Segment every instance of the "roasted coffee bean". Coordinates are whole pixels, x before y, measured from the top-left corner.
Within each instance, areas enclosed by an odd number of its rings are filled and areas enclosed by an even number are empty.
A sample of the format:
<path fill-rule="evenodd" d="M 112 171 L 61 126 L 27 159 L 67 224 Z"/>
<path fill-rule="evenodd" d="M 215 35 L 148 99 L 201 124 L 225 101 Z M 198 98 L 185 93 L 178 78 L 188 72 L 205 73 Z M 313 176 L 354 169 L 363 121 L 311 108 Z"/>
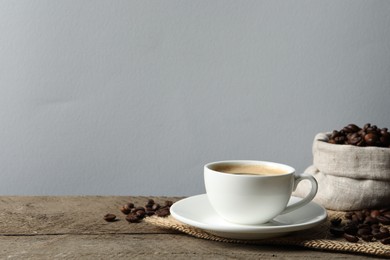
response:
<path fill-rule="evenodd" d="M 151 216 L 155 214 L 155 211 L 153 210 L 146 210 L 145 213 L 147 216 Z"/>
<path fill-rule="evenodd" d="M 385 217 L 390 219 L 390 211 L 386 211 L 382 213 L 380 214 Z"/>
<path fill-rule="evenodd" d="M 329 230 L 331 234 L 335 236 L 335 237 L 339 237 L 343 236 L 344 232 L 344 229 L 341 227 L 331 226 Z"/>
<path fill-rule="evenodd" d="M 388 238 L 387 238 L 380 240 L 381 243 L 387 245 L 389 245 L 390 243 L 390 237 Z"/>
<path fill-rule="evenodd" d="M 105 215 L 104 215 L 103 219 L 108 222 L 112 222 L 116 221 L 116 215 L 109 213 Z"/>
<path fill-rule="evenodd" d="M 390 237 L 390 234 L 388 233 L 384 233 L 378 232 L 380 233 L 377 233 L 373 236 L 378 240 Z"/>
<path fill-rule="evenodd" d="M 366 124 L 361 130 L 357 125 L 353 124 L 349 124 L 341 129 L 340 131 L 335 130 L 330 134 L 329 138 L 328 143 L 335 144 L 345 144 L 363 147 L 365 146 L 390 147 L 390 134 L 386 128 L 379 129 L 376 125 Z"/>
<path fill-rule="evenodd" d="M 155 203 L 153 199 L 148 199 L 148 201 L 146 205 L 150 205 L 151 206 L 155 204 L 153 203 Z"/>
<path fill-rule="evenodd" d="M 390 225 L 390 218 L 388 218 L 385 216 L 379 216 L 376 218 L 381 224 L 386 225 Z"/>
<path fill-rule="evenodd" d="M 372 211 L 365 209 L 363 209 L 362 212 L 364 216 L 369 216 L 371 212 Z"/>
<path fill-rule="evenodd" d="M 173 205 L 173 201 L 169 200 L 166 200 L 165 202 L 165 206 L 168 206 L 169 207 Z"/>
<path fill-rule="evenodd" d="M 380 138 L 380 142 L 382 146 L 382 147 L 386 147 L 389 146 L 390 142 L 390 134 L 387 132 L 383 134 L 382 135 Z"/>
<path fill-rule="evenodd" d="M 135 215 L 137 215 L 137 217 L 142 219 L 143 218 L 144 218 L 146 214 L 145 210 L 139 210 L 135 212 Z"/>
<path fill-rule="evenodd" d="M 370 132 L 364 136 L 365 144 L 366 142 L 367 146 L 371 146 L 375 145 L 378 141 L 379 140 L 378 135 L 374 132 Z"/>
<path fill-rule="evenodd" d="M 358 242 L 359 238 L 356 236 L 345 233 L 343 236 L 347 241 L 354 243 Z"/>
<path fill-rule="evenodd" d="M 369 242 L 371 242 L 372 241 L 374 236 L 372 235 L 362 235 L 361 237 L 364 241 Z"/>
<path fill-rule="evenodd" d="M 361 129 L 356 125 L 354 124 L 350 124 L 342 129 L 344 130 L 343 131 L 348 133 L 352 133 L 357 132 Z"/>
<path fill-rule="evenodd" d="M 360 134 L 354 133 L 350 136 L 349 136 L 348 140 L 348 144 L 355 145 L 356 145 L 360 142 L 362 141 L 362 137 L 360 136 L 358 135 Z"/>
<path fill-rule="evenodd" d="M 141 221 L 142 219 L 138 217 L 135 213 L 130 213 L 130 214 L 126 216 L 126 220 L 131 223 L 137 223 Z"/>
<path fill-rule="evenodd" d="M 379 210 L 372 210 L 370 214 L 370 215 L 372 218 L 376 218 L 377 217 L 381 214 Z"/>
<path fill-rule="evenodd" d="M 387 228 L 383 226 L 379 228 L 379 231 L 382 233 L 390 233 L 388 228 Z"/>
<path fill-rule="evenodd" d="M 340 219 L 342 218 L 334 218 L 330 220 L 331 224 L 331 225 L 335 226 L 339 226 L 340 225 L 342 220 Z"/>
<path fill-rule="evenodd" d="M 373 224 L 378 223 L 378 218 L 374 218 L 370 216 L 369 216 L 365 218 L 364 223 L 365 224 Z"/>
<path fill-rule="evenodd" d="M 354 224 L 350 225 L 352 224 L 347 224 L 344 228 L 344 232 L 350 235 L 356 235 L 358 230 L 357 226 Z"/>
<path fill-rule="evenodd" d="M 371 230 L 372 229 L 370 225 L 366 224 L 360 224 L 356 227 L 358 227 L 358 229 L 370 229 Z"/>
<path fill-rule="evenodd" d="M 345 136 L 339 136 L 334 139 L 335 140 L 337 144 L 343 144 L 344 143 L 346 139 Z"/>
<path fill-rule="evenodd" d="M 370 227 L 372 228 L 370 229 L 379 229 L 380 227 L 381 226 L 377 223 L 376 224 L 372 224 Z"/>
<path fill-rule="evenodd" d="M 355 212 L 356 217 L 357 215 L 358 221 L 359 223 L 364 221 L 365 217 L 365 216 L 362 211 L 359 211 Z"/>
<path fill-rule="evenodd" d="M 365 229 L 358 229 L 357 234 L 360 236 L 367 235 L 371 235 L 371 229 L 367 229 L 363 228 Z"/>
<path fill-rule="evenodd" d="M 169 209 L 160 209 L 156 211 L 155 214 L 160 217 L 166 217 L 171 214 L 170 213 Z"/>
<path fill-rule="evenodd" d="M 122 213 L 126 214 L 126 215 L 130 213 L 132 208 L 134 208 L 134 204 L 132 203 L 128 203 L 124 205 L 120 208 L 120 209 Z"/>
<path fill-rule="evenodd" d="M 160 204 L 157 203 L 152 206 L 152 210 L 156 211 L 157 210 L 161 207 Z"/>

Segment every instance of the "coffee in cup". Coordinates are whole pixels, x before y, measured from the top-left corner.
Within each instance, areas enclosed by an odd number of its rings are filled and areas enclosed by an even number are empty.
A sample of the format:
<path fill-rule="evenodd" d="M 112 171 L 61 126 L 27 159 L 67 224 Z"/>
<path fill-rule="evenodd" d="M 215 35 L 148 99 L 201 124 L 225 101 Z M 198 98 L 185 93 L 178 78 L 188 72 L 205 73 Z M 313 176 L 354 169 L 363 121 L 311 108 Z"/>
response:
<path fill-rule="evenodd" d="M 226 220 L 233 223 L 253 225 L 258 224 L 264 224 L 279 215 L 287 213 L 297 209 L 307 204 L 315 197 L 318 188 L 316 180 L 310 175 L 306 174 L 296 174 L 295 169 L 287 165 L 277 163 L 260 161 L 235 160 L 233 161 L 224 161 L 209 163 L 204 166 L 204 179 L 207 196 L 211 205 L 218 214 Z M 301 180 L 309 180 L 312 186 L 308 195 L 300 201 L 291 205 L 287 205 L 293 191 Z"/>

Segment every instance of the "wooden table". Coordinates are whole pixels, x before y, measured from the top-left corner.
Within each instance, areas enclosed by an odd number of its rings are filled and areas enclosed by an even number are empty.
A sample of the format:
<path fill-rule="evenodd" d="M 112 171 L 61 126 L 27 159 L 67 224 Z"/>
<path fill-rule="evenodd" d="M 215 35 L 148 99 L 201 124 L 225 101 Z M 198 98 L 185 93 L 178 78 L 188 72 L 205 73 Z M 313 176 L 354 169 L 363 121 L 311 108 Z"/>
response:
<path fill-rule="evenodd" d="M 61 196 L 57 197 L 31 196 L 1 196 L 0 201 L 0 259 L 81 259 L 148 259 L 152 258 L 181 259 L 198 258 L 211 259 L 257 259 L 261 258 L 308 259 L 318 258 L 327 259 L 331 258 L 348 259 L 366 259 L 370 257 L 358 255 L 316 251 L 301 248 L 234 244 L 210 241 L 194 238 L 184 234 L 173 231 L 158 228 L 146 223 L 131 224 L 126 221 L 123 214 L 119 211 L 119 207 L 127 202 L 131 201 L 138 205 L 145 205 L 148 198 L 152 198 L 157 202 L 163 203 L 167 199 L 175 201 L 181 198 L 151 197 L 97 196 Z M 114 213 L 121 219 L 117 222 L 109 223 L 103 220 L 103 216 L 107 213 Z"/>

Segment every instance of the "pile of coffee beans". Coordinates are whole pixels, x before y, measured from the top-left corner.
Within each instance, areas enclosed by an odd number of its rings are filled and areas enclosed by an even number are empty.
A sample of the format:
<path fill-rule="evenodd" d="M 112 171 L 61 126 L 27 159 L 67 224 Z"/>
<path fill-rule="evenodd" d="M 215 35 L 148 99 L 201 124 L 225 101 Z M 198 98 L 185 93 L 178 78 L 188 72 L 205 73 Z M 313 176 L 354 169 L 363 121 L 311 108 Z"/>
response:
<path fill-rule="evenodd" d="M 364 210 L 360 211 L 348 212 L 345 215 L 346 220 L 344 224 L 340 218 L 331 219 L 330 233 L 336 237 L 343 237 L 348 241 L 354 243 L 358 242 L 361 239 L 367 242 L 379 241 L 383 244 L 388 245 L 390 244 L 390 232 L 388 227 L 385 226 L 390 225 L 390 208 L 386 209 L 376 210 Z"/>
<path fill-rule="evenodd" d="M 165 201 L 165 205 L 161 205 L 157 203 L 152 199 L 148 199 L 147 203 L 144 207 L 135 205 L 131 202 L 129 202 L 120 207 L 121 212 L 126 215 L 125 219 L 131 223 L 138 223 L 147 216 L 151 216 L 155 215 L 159 217 L 166 217 L 170 215 L 170 207 L 172 206 L 173 202 L 169 200 Z M 108 213 L 102 218 L 108 222 L 113 222 L 118 220 L 115 214 Z"/>
<path fill-rule="evenodd" d="M 375 125 L 370 125 L 372 124 L 368 123 L 361 128 L 354 124 L 350 124 L 344 127 L 340 130 L 334 130 L 329 138 L 328 143 L 335 144 L 344 144 L 357 146 L 362 147 L 368 146 L 385 147 L 390 147 L 390 134 L 387 128 L 380 128 Z"/>

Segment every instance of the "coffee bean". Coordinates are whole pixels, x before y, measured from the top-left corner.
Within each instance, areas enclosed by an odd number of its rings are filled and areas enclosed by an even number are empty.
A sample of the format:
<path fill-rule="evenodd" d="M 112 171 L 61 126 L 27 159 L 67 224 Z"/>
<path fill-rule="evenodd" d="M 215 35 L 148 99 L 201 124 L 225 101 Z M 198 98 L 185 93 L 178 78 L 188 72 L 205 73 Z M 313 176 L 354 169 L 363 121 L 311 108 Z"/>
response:
<path fill-rule="evenodd" d="M 132 203 L 128 203 L 124 205 L 120 208 L 120 211 L 126 215 L 130 213 L 132 208 L 134 208 L 134 204 Z"/>
<path fill-rule="evenodd" d="M 376 224 L 372 224 L 370 227 L 372 228 L 370 229 L 379 229 L 380 227 L 381 226 L 377 223 Z"/>
<path fill-rule="evenodd" d="M 378 137 L 374 131 L 372 132 L 370 132 L 364 136 L 365 144 L 366 142 L 367 146 L 372 146 L 376 144 L 379 138 Z"/>
<path fill-rule="evenodd" d="M 358 229 L 357 234 L 360 236 L 367 235 L 371 235 L 371 229 L 367 229 L 363 228 L 365 229 Z"/>
<path fill-rule="evenodd" d="M 145 210 L 139 210 L 135 212 L 135 215 L 137 215 L 137 217 L 141 219 L 145 217 L 146 215 L 146 214 Z"/>
<path fill-rule="evenodd" d="M 155 211 L 153 210 L 146 210 L 145 213 L 147 216 L 151 216 L 155 214 Z"/>
<path fill-rule="evenodd" d="M 354 133 L 348 137 L 348 144 L 355 145 L 356 145 L 360 142 L 362 141 L 362 137 L 357 133 Z"/>
<path fill-rule="evenodd" d="M 372 210 L 370 214 L 370 215 L 372 218 L 376 218 L 377 217 L 381 214 L 379 210 Z"/>
<path fill-rule="evenodd" d="M 390 218 L 390 211 L 384 211 L 386 212 L 382 212 L 381 215 L 385 217 Z"/>
<path fill-rule="evenodd" d="M 382 233 L 379 229 L 373 229 L 371 232 L 372 236 L 373 234 L 374 236 L 379 234 Z"/>
<path fill-rule="evenodd" d="M 362 235 L 361 237 L 364 241 L 369 242 L 371 242 L 372 241 L 374 236 L 372 235 Z"/>
<path fill-rule="evenodd" d="M 357 224 L 347 224 L 344 228 L 344 232 L 347 234 L 352 235 L 356 235 L 358 230 L 357 226 L 355 225 Z"/>
<path fill-rule="evenodd" d="M 390 218 L 389 218 L 385 216 L 379 216 L 376 218 L 381 224 L 386 225 L 390 225 Z"/>
<path fill-rule="evenodd" d="M 370 125 L 372 124 L 368 123 L 364 125 L 363 129 L 367 129 L 368 128 L 372 126 Z"/>
<path fill-rule="evenodd" d="M 340 237 L 343 236 L 344 233 L 344 229 L 340 227 L 331 226 L 329 232 L 330 230 L 330 233 L 336 237 Z"/>
<path fill-rule="evenodd" d="M 169 209 L 160 209 L 156 211 L 155 214 L 160 217 L 168 217 L 166 216 L 170 215 Z"/>
<path fill-rule="evenodd" d="M 173 201 L 169 200 L 166 200 L 165 202 L 165 206 L 168 206 L 169 207 L 173 205 Z"/>
<path fill-rule="evenodd" d="M 137 223 L 141 221 L 141 217 L 140 219 L 135 213 L 130 213 L 130 214 L 126 216 L 126 220 L 131 223 Z"/>
<path fill-rule="evenodd" d="M 331 224 L 331 225 L 335 226 L 339 226 L 340 225 L 342 220 L 340 219 L 342 218 L 334 218 L 330 220 Z"/>
<path fill-rule="evenodd" d="M 354 243 L 358 242 L 359 238 L 356 236 L 345 233 L 343 236 L 347 241 Z"/>
<path fill-rule="evenodd" d="M 382 233 L 390 233 L 388 228 L 382 226 L 382 227 L 379 228 L 379 231 Z"/>
<path fill-rule="evenodd" d="M 357 228 L 358 226 L 358 229 L 370 229 L 371 231 L 371 226 L 367 224 L 358 224 Z"/>
<path fill-rule="evenodd" d="M 108 222 L 112 222 L 116 221 L 116 215 L 109 213 L 105 215 L 104 215 L 103 219 Z"/>
<path fill-rule="evenodd" d="M 160 204 L 157 203 L 152 206 L 152 210 L 156 211 L 157 210 L 161 207 Z"/>
<path fill-rule="evenodd" d="M 376 125 L 372 125 L 368 123 L 361 130 L 358 126 L 354 124 L 350 124 L 344 127 L 339 131 L 335 130 L 331 133 L 327 142 L 333 144 L 345 144 L 363 147 L 365 146 L 390 147 L 390 134 L 386 128 L 379 129 Z"/>
<path fill-rule="evenodd" d="M 365 218 L 364 223 L 367 224 L 373 224 L 378 223 L 378 219 L 376 218 L 374 218 L 370 216 L 369 216 Z"/>
<path fill-rule="evenodd" d="M 388 233 L 384 233 L 378 232 L 380 233 L 377 233 L 373 236 L 378 240 L 390 237 L 390 234 Z"/>
<path fill-rule="evenodd" d="M 146 205 L 150 205 L 151 206 L 155 204 L 154 200 L 152 199 L 148 199 L 148 201 Z"/>
<path fill-rule="evenodd" d="M 390 237 L 388 238 L 387 238 L 380 240 L 381 243 L 387 245 L 389 245 L 390 243 Z"/>

